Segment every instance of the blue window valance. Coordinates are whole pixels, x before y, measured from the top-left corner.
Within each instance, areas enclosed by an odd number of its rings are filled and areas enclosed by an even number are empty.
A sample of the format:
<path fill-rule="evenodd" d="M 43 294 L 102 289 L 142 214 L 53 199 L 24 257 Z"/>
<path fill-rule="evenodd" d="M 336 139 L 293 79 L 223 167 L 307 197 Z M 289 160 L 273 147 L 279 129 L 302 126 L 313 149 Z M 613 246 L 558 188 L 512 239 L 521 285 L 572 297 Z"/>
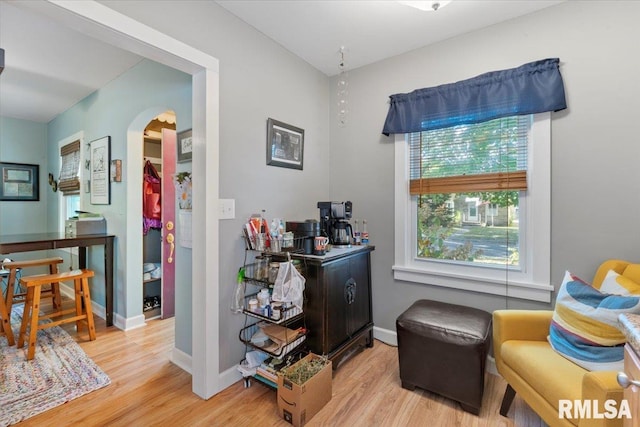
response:
<path fill-rule="evenodd" d="M 389 110 L 382 133 L 387 136 L 394 133 L 409 133 L 449 127 L 457 125 L 478 123 L 498 118 L 511 116 L 563 110 L 566 106 L 564 87 L 559 68 L 559 58 L 551 58 L 528 63 L 516 68 L 485 73 L 470 79 L 429 88 L 418 89 L 410 93 L 391 95 Z"/>

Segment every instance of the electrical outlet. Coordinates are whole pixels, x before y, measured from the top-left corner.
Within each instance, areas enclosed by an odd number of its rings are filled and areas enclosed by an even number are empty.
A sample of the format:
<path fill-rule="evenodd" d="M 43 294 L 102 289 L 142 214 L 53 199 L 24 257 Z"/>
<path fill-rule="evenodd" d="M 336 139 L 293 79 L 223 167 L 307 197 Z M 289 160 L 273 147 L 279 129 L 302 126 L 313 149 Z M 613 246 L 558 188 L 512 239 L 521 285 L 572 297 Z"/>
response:
<path fill-rule="evenodd" d="M 220 215 L 219 219 L 235 219 L 235 199 L 219 199 L 219 206 L 220 210 L 219 211 Z"/>

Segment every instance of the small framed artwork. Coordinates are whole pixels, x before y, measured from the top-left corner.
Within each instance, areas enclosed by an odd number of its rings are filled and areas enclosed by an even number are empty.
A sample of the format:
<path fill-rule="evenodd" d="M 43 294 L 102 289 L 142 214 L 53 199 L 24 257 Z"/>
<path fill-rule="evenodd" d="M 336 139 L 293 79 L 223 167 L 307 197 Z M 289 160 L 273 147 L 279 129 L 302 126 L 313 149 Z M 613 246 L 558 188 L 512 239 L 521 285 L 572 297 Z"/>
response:
<path fill-rule="evenodd" d="M 177 162 L 179 163 L 188 162 L 192 161 L 192 130 L 190 129 L 177 133 Z"/>
<path fill-rule="evenodd" d="M 90 171 L 91 190 L 90 203 L 96 205 L 106 205 L 110 204 L 110 135 L 102 138 L 95 140 L 90 143 L 91 160 Z"/>
<path fill-rule="evenodd" d="M 39 165 L 31 164 L 10 163 L 0 162 L 0 177 L 1 181 L 0 194 L 0 201 L 39 201 Z"/>
<path fill-rule="evenodd" d="M 269 118 L 267 124 L 267 165 L 303 170 L 304 135 L 304 130 L 300 128 Z"/>

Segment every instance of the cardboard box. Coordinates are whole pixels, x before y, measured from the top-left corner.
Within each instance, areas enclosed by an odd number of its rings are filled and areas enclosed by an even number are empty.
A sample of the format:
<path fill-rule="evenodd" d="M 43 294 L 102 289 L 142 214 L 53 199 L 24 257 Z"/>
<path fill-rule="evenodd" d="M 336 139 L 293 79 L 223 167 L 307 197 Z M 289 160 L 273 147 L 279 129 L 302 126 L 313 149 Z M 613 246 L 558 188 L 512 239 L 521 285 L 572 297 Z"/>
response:
<path fill-rule="evenodd" d="M 311 353 L 299 361 L 282 372 L 278 373 L 278 387 L 277 391 L 278 407 L 278 411 L 285 420 L 297 427 L 303 426 L 332 399 L 332 365 L 330 361 L 317 373 L 303 384 L 299 385 L 286 379 L 283 372 L 292 369 L 304 362 L 320 358 L 320 356 Z"/>

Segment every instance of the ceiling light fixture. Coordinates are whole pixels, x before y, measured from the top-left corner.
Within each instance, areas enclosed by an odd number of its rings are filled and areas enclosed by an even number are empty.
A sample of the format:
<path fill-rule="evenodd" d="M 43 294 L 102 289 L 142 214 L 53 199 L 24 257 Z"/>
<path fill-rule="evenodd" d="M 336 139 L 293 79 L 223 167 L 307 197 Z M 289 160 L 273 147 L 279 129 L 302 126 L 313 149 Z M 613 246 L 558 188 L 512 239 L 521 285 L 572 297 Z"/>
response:
<path fill-rule="evenodd" d="M 442 8 L 451 2 L 452 0 L 428 1 L 400 1 L 396 1 L 401 4 L 415 8 L 424 11 L 436 11 Z"/>

